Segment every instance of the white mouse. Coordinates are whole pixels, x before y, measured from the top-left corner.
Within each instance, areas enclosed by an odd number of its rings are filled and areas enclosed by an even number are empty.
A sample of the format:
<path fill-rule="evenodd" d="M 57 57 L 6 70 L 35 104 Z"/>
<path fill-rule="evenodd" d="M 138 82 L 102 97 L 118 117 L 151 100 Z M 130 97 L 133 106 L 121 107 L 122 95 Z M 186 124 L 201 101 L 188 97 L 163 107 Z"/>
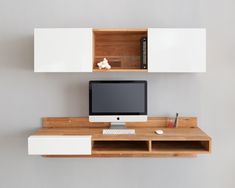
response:
<path fill-rule="evenodd" d="M 164 133 L 163 130 L 156 130 L 155 133 L 159 135 L 162 135 Z"/>

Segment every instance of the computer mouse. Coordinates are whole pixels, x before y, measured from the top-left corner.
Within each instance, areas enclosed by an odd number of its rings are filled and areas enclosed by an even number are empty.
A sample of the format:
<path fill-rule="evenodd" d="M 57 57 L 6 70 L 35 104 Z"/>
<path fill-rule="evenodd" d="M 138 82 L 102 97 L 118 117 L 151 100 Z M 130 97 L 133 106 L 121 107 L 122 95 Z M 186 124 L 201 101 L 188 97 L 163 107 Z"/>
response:
<path fill-rule="evenodd" d="M 163 130 L 156 130 L 155 133 L 159 135 L 162 135 L 164 133 Z"/>

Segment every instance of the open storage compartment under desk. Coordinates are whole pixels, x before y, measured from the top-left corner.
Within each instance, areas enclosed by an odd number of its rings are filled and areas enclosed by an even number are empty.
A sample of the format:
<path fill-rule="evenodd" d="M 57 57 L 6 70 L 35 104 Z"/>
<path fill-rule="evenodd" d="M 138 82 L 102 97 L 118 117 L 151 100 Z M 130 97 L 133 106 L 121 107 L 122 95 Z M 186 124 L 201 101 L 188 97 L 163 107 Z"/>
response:
<path fill-rule="evenodd" d="M 186 153 L 185 154 L 189 153 L 193 154 L 208 153 L 210 152 L 210 141 L 208 140 L 202 141 L 198 140 L 200 141 L 195 140 L 197 141 L 152 141 L 152 152 L 161 153 L 170 153 L 175 154 L 173 153 L 182 154 Z"/>
<path fill-rule="evenodd" d="M 149 141 L 138 141 L 120 140 L 113 140 L 99 141 L 95 140 L 97 141 L 93 141 L 92 152 L 95 153 L 122 153 L 145 152 L 149 152 Z"/>

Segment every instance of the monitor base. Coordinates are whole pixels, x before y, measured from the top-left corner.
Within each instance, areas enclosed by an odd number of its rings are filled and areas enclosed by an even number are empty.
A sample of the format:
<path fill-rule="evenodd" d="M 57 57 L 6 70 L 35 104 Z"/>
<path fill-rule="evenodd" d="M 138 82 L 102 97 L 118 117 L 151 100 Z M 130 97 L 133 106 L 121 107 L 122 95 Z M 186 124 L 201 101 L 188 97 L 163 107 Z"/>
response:
<path fill-rule="evenodd" d="M 110 130 L 111 129 L 128 129 L 126 127 L 126 123 L 124 122 L 111 122 Z"/>

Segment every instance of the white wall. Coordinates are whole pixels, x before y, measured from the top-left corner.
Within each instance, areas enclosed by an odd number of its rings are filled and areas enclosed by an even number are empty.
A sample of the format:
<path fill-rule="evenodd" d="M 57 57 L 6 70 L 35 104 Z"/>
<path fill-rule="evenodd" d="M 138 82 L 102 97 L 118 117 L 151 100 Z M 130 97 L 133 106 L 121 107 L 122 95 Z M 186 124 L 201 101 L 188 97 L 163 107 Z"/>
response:
<path fill-rule="evenodd" d="M 0 0 L 0 119 L 0 187 L 13 188 L 80 187 L 114 188 L 119 187 L 144 187 L 189 188 L 207 187 L 219 188 L 223 187 L 234 188 L 235 158 L 234 144 L 235 140 L 235 87 L 235 51 L 235 2 L 231 0 L 151 0 L 147 1 L 125 0 L 112 1 L 108 0 L 93 1 L 89 0 L 20 0 Z M 27 136 L 41 125 L 40 117 L 49 116 L 88 116 L 88 81 L 92 79 L 147 79 L 149 83 L 149 114 L 154 115 L 173 115 L 176 111 L 183 115 L 193 115 L 198 116 L 201 127 L 213 137 L 213 153 L 209 156 L 200 156 L 196 158 L 124 158 L 92 159 L 55 159 L 27 156 Z M 207 73 L 197 74 L 183 74 L 111 73 L 33 73 L 33 31 L 34 27 L 207 27 Z"/>

